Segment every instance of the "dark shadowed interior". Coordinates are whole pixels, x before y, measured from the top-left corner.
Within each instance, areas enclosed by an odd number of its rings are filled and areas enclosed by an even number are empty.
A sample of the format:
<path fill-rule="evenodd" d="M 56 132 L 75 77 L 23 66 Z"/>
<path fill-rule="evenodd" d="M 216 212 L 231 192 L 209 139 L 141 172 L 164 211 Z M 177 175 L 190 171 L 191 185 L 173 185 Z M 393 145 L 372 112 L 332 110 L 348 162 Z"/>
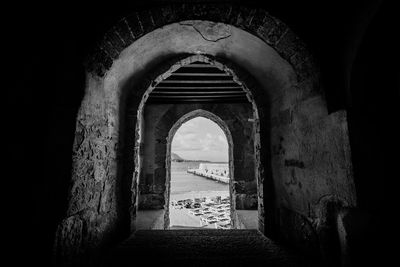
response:
<path fill-rule="evenodd" d="M 121 3 L 64 5 L 31 4 L 11 7 L 6 11 L 13 15 L 5 34 L 9 48 L 4 52 L 11 60 L 7 65 L 12 74 L 4 76 L 12 85 L 6 87 L 9 118 L 7 148 L 12 161 L 4 180 L 13 182 L 3 188 L 11 205 L 6 217 L 12 227 L 7 228 L 7 246 L 15 266 L 23 262 L 45 266 L 126 266 L 147 265 L 244 266 L 386 266 L 393 255 L 391 241 L 398 229 L 394 219 L 398 157 L 398 138 L 399 79 L 397 30 L 398 17 L 391 1 L 309 1 L 150 0 Z M 171 139 L 182 124 L 196 117 L 208 118 L 221 127 L 229 143 L 229 170 L 232 175 L 229 185 L 233 230 L 169 230 L 170 174 Z M 257 222 L 255 228 L 246 225 L 249 216 Z"/>

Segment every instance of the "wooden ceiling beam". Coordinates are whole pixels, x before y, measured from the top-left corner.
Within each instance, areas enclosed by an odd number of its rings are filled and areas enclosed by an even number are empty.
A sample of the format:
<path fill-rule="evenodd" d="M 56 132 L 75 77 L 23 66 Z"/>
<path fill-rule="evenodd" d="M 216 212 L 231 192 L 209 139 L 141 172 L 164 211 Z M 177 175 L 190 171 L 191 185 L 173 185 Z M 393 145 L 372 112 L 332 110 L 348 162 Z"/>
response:
<path fill-rule="evenodd" d="M 219 99 L 209 98 L 207 99 L 196 99 L 174 100 L 170 100 L 166 101 L 165 99 L 160 100 L 156 100 L 152 99 L 147 100 L 146 104 L 192 104 L 197 102 L 198 103 L 249 103 L 247 99 L 240 98 L 230 99 Z"/>
<path fill-rule="evenodd" d="M 189 72 L 179 73 L 175 72 L 171 74 L 171 76 L 184 77 L 190 76 L 207 77 L 222 77 L 227 78 L 231 76 L 228 76 L 224 73 L 205 73 L 193 72 Z"/>
<path fill-rule="evenodd" d="M 203 84 L 222 84 L 220 83 L 227 84 L 232 84 L 236 85 L 237 83 L 232 80 L 164 80 L 158 84 L 160 85 L 165 84 L 169 84 L 173 83 L 182 84 L 192 83 Z"/>
<path fill-rule="evenodd" d="M 187 94 L 189 95 L 184 95 L 180 94 L 182 95 L 150 95 L 149 98 L 166 98 L 170 99 L 171 98 L 175 99 L 190 98 L 211 98 L 209 97 L 216 98 L 222 98 L 227 97 L 225 98 L 234 97 L 245 97 L 246 99 L 246 95 L 244 94 L 230 94 L 212 95 L 206 95 L 208 94 L 202 95 L 193 95 Z"/>
<path fill-rule="evenodd" d="M 166 79 L 159 83 L 150 94 L 146 103 L 150 104 L 187 103 L 201 102 L 202 103 L 248 103 L 248 99 L 242 87 L 233 80 L 232 76 L 209 64 L 196 62 L 182 67 L 172 74 Z"/>
<path fill-rule="evenodd" d="M 245 94 L 247 93 L 236 90 L 238 91 L 224 91 L 220 90 L 222 91 L 210 91 L 206 92 L 202 91 L 156 91 L 152 91 L 151 96 L 173 95 L 178 95 L 176 96 L 183 95 L 233 95 L 231 94 L 240 95 L 247 95 Z"/>
<path fill-rule="evenodd" d="M 209 91 L 230 90 L 234 90 L 243 91 L 241 87 L 237 86 L 228 86 L 224 87 L 224 86 L 219 87 L 213 86 L 157 86 L 153 91 L 154 93 L 157 89 L 157 91 L 170 90 L 180 90 L 178 91 L 187 90 L 191 91 L 189 90 L 200 91 L 198 90 L 205 91 Z"/>

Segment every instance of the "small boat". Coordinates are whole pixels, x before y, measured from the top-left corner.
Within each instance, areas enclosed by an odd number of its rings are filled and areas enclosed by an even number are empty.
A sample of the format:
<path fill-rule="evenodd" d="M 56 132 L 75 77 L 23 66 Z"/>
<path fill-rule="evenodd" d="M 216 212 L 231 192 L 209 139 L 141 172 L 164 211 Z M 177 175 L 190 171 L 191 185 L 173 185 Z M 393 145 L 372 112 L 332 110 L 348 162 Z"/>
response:
<path fill-rule="evenodd" d="M 219 221 L 214 217 L 210 217 L 206 219 L 206 222 L 209 224 L 217 223 Z"/>
<path fill-rule="evenodd" d="M 223 224 L 219 223 L 216 223 L 216 228 L 219 229 L 231 229 L 232 225 L 229 223 L 221 223 Z"/>
<path fill-rule="evenodd" d="M 200 209 L 193 209 L 189 211 L 190 214 L 199 213 L 200 211 Z"/>

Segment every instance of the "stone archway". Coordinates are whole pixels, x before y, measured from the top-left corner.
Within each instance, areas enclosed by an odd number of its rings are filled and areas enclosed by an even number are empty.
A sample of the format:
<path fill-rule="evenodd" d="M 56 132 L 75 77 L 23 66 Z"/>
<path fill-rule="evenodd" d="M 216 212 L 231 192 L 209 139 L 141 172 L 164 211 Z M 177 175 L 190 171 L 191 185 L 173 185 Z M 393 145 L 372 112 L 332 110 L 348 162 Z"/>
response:
<path fill-rule="evenodd" d="M 171 169 L 171 159 L 171 149 L 172 141 L 178 129 L 186 122 L 194 118 L 199 117 L 203 117 L 212 121 L 220 127 L 224 133 L 228 143 L 228 149 L 229 161 L 228 159 L 230 178 L 230 195 L 231 203 L 234 203 L 234 200 L 232 199 L 234 175 L 233 152 L 234 143 L 231 132 L 227 124 L 220 118 L 214 114 L 208 111 L 200 109 L 196 109 L 188 113 L 183 116 L 173 125 L 169 131 L 167 139 L 166 167 L 167 167 L 166 184 L 166 193 L 165 191 L 166 205 L 165 204 L 166 211 L 165 222 L 166 226 L 169 225 L 169 201 L 170 197 Z M 235 217 L 232 217 L 234 206 L 231 205 L 231 218 L 233 222 Z"/>
<path fill-rule="evenodd" d="M 325 220 L 318 211 L 322 200 L 329 196 L 333 199 L 344 199 L 349 207 L 356 205 L 347 132 L 346 115 L 344 111 L 328 114 L 318 71 L 304 45 L 294 33 L 283 23 L 262 10 L 227 4 L 220 4 L 204 9 L 198 4 L 176 4 L 143 11 L 122 19 L 104 38 L 93 54 L 87 58 L 87 88 L 77 119 L 73 156 L 72 184 L 68 211 L 58 230 L 56 241 L 57 250 L 62 257 L 69 258 L 103 248 L 128 236 L 132 228 L 131 224 L 137 208 L 137 187 L 138 175 L 134 169 L 141 164 L 133 159 L 140 148 L 140 138 L 135 140 L 130 133 L 141 132 L 137 124 L 141 108 L 141 101 L 157 76 L 162 74 L 180 58 L 200 54 L 216 57 L 244 70 L 241 80 L 250 73 L 259 86 L 253 93 L 259 109 L 260 143 L 260 167 L 259 191 L 265 195 L 260 217 L 270 220 L 261 226 L 268 236 L 282 236 L 306 248 L 315 246 L 314 240 L 307 237 L 317 235 L 324 238 L 317 230 Z M 162 70 L 154 71 L 161 63 L 175 61 Z"/>
<path fill-rule="evenodd" d="M 264 217 L 260 216 L 257 219 L 257 214 L 263 214 L 263 192 L 257 192 L 261 175 L 260 146 L 259 111 L 251 91 L 257 91 L 257 84 L 248 76 L 244 76 L 243 81 L 236 73 L 244 74 L 241 70 L 229 63 L 223 64 L 215 59 L 202 55 L 198 55 L 185 58 L 176 62 L 167 70 L 162 68 L 165 72 L 156 77 L 146 93 L 148 95 L 157 84 L 179 68 L 195 61 L 208 63 L 232 75 L 235 82 L 245 91 L 250 102 L 239 104 L 205 104 L 177 105 L 181 107 L 167 105 L 152 112 L 154 114 L 147 118 L 138 117 L 138 126 L 145 124 L 147 120 L 153 121 L 155 131 L 144 131 L 136 126 L 136 145 L 135 162 L 142 162 L 134 169 L 139 181 L 147 180 L 149 175 L 154 182 L 147 185 L 140 181 L 138 191 L 140 195 L 138 202 L 141 210 L 147 210 L 146 215 L 141 211 L 141 216 L 145 217 L 152 216 L 152 220 L 140 221 L 140 229 L 147 229 L 152 224 L 157 230 L 162 225 L 168 225 L 168 214 L 162 216 L 154 210 L 166 209 L 168 186 L 168 169 L 166 165 L 166 160 L 168 133 L 180 119 L 197 110 L 203 110 L 206 116 L 210 117 L 227 132 L 233 132 L 234 156 L 233 165 L 237 167 L 234 183 L 230 184 L 233 197 L 231 203 L 234 226 L 242 228 L 255 228 L 259 225 L 263 225 Z M 141 165 L 147 166 L 152 158 L 145 159 L 138 151 L 147 155 L 155 154 L 154 162 L 150 163 L 152 167 L 151 170 L 142 170 Z M 147 106 L 143 98 L 139 110 L 142 115 Z M 145 148 L 153 143 L 155 144 L 154 152 Z M 141 141 L 139 136 L 146 136 L 145 142 Z M 164 218 L 165 223 L 160 223 L 160 217 Z M 137 217 L 132 217 L 133 222 Z M 154 135 L 154 139 L 148 137 Z M 235 222 L 246 222 L 237 224 Z M 223 124 L 228 125 L 223 128 Z M 260 226 L 260 230 L 264 229 Z"/>

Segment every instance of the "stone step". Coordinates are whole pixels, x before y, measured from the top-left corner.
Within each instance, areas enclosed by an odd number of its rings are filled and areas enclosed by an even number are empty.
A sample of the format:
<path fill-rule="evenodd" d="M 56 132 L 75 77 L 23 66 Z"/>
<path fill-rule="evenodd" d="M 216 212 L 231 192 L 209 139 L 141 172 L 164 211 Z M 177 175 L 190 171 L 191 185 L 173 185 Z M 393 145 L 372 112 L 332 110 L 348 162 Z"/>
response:
<path fill-rule="evenodd" d="M 241 230 L 196 229 L 192 230 L 139 230 L 129 239 L 124 242 L 111 252 L 105 266 L 138 266 L 139 261 L 143 266 L 246 266 L 250 264 L 254 266 L 306 266 L 303 260 L 291 254 L 264 236 L 257 230 Z"/>

